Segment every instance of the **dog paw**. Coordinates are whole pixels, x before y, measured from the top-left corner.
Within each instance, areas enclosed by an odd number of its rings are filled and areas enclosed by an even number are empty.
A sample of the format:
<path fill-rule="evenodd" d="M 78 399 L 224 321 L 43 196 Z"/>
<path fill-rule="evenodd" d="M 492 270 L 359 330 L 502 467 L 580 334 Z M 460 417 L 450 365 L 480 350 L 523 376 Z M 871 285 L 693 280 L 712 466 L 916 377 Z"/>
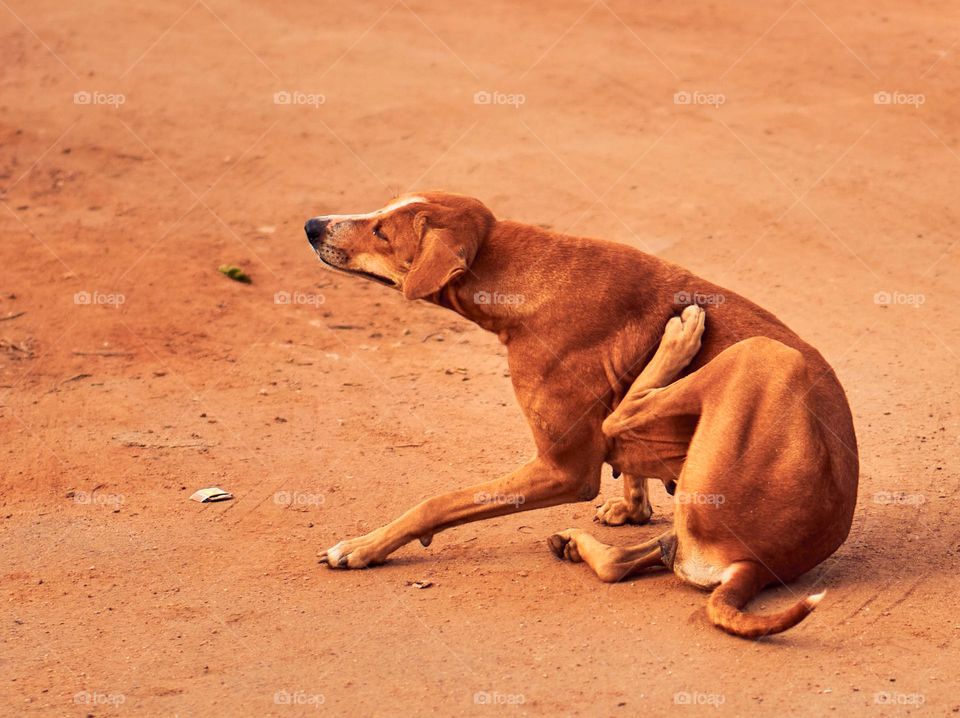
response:
<path fill-rule="evenodd" d="M 568 529 L 549 536 L 547 542 L 552 552 L 557 558 L 577 563 L 582 561 L 577 545 L 576 537 L 584 532 L 578 529 Z"/>
<path fill-rule="evenodd" d="M 374 532 L 354 539 L 342 541 L 320 553 L 319 558 L 320 563 L 325 563 L 332 568 L 346 568 L 353 569 L 364 568 L 385 562 L 388 552 L 384 551 L 378 536 Z"/>
<path fill-rule="evenodd" d="M 705 327 L 705 312 L 699 305 L 690 305 L 685 308 L 680 316 L 671 318 L 666 326 L 659 350 L 661 358 L 673 373 L 679 373 L 691 362 L 701 348 L 701 340 Z"/>
<path fill-rule="evenodd" d="M 644 525 L 650 521 L 652 514 L 652 506 L 648 503 L 637 505 L 628 502 L 622 497 L 608 500 L 597 509 L 594 520 L 606 525 L 619 526 L 626 524 Z"/>

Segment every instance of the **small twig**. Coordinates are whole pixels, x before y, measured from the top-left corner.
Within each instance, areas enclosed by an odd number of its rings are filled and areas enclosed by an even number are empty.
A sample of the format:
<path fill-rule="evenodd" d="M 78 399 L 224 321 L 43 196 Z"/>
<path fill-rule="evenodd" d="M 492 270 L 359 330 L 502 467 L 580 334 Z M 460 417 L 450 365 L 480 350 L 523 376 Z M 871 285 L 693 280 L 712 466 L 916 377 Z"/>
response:
<path fill-rule="evenodd" d="M 163 449 L 196 448 L 212 448 L 212 445 L 199 441 L 176 442 L 172 443 L 150 442 L 139 441 L 131 439 L 122 441 L 123 446 L 130 448 Z"/>
<path fill-rule="evenodd" d="M 12 320 L 22 316 L 26 314 L 26 311 L 20 311 L 20 312 L 8 314 L 8 316 L 0 317 L 0 321 Z"/>
<path fill-rule="evenodd" d="M 92 377 L 92 374 L 86 373 L 80 373 L 68 378 L 61 381 L 54 385 L 47 393 L 51 393 L 59 391 L 60 387 L 65 384 L 70 382 L 77 381 L 83 379 Z"/>
<path fill-rule="evenodd" d="M 433 336 L 441 335 L 445 334 L 443 330 L 438 331 L 432 332 L 426 335 L 426 336 L 420 341 L 425 342 Z"/>
<path fill-rule="evenodd" d="M 417 443 L 412 443 L 396 444 L 389 447 L 393 449 L 406 448 L 417 448 L 422 446 L 427 442 L 421 442 Z"/>
<path fill-rule="evenodd" d="M 28 358 L 32 358 L 33 353 L 25 341 L 21 342 L 18 344 L 6 338 L 0 338 L 0 349 L 7 349 L 20 352 L 26 355 Z"/>
<path fill-rule="evenodd" d="M 66 379 L 59 383 L 63 384 L 91 377 L 93 374 L 85 373 L 80 373 Z"/>
<path fill-rule="evenodd" d="M 111 351 L 73 351 L 72 354 L 78 356 L 93 356 L 114 357 L 127 356 L 125 357 L 133 356 L 133 352 Z"/>

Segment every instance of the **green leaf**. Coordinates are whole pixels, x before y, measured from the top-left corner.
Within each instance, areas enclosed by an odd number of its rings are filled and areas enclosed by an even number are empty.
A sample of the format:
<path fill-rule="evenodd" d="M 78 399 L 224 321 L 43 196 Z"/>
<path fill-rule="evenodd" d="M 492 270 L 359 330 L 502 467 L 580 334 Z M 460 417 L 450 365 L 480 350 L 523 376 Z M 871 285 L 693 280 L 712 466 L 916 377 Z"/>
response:
<path fill-rule="evenodd" d="M 221 265 L 218 269 L 219 272 L 236 281 L 248 284 L 252 283 L 251 277 L 244 272 L 241 268 L 233 265 Z"/>

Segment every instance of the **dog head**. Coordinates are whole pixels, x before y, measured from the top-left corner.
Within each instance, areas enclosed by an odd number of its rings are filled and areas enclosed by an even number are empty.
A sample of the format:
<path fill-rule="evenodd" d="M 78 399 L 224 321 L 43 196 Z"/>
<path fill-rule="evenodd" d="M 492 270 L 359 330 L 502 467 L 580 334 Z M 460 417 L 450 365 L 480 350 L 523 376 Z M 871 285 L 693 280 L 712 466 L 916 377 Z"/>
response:
<path fill-rule="evenodd" d="M 305 227 L 306 237 L 322 263 L 335 270 L 364 277 L 400 290 L 407 299 L 420 299 L 438 291 L 451 281 L 467 272 L 495 220 L 491 212 L 477 199 L 448 193 L 429 192 L 399 196 L 383 208 L 366 214 L 316 216 L 307 221 Z"/>

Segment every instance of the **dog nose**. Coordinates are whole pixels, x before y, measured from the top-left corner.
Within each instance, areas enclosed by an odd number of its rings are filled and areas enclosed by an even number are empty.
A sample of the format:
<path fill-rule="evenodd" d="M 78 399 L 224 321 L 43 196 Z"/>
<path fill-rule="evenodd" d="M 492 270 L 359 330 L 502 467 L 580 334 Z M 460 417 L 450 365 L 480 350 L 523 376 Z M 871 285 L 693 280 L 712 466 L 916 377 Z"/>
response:
<path fill-rule="evenodd" d="M 329 223 L 329 219 L 319 218 L 310 218 L 305 224 L 304 229 L 309 242 L 314 245 L 321 240 Z"/>

